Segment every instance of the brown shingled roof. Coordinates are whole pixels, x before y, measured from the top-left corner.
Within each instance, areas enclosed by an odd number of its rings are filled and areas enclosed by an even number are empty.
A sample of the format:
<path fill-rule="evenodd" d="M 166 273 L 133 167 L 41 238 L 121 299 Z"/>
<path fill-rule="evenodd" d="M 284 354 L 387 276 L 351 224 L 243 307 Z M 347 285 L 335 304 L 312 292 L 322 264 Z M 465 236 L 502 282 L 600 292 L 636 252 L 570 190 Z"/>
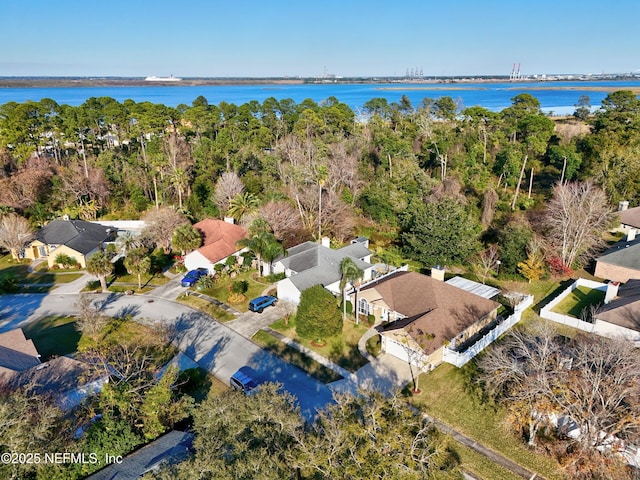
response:
<path fill-rule="evenodd" d="M 635 207 L 617 212 L 620 218 L 621 224 L 632 226 L 630 227 L 640 228 L 640 207 Z"/>
<path fill-rule="evenodd" d="M 17 328 L 0 334 L 0 377 L 9 377 L 16 373 L 30 368 L 33 366 L 40 364 L 39 354 L 32 340 L 26 338 L 21 328 Z"/>
<path fill-rule="evenodd" d="M 382 327 L 382 332 L 404 329 L 429 355 L 439 348 L 445 341 L 450 340 L 498 308 L 499 304 L 427 276 L 413 272 L 399 272 L 367 286 L 362 291 L 373 288 L 380 294 L 386 304 L 395 311 L 407 317 Z"/>
<path fill-rule="evenodd" d="M 240 226 L 216 219 L 204 219 L 193 226 L 203 233 L 203 246 L 196 250 L 211 262 L 215 263 L 238 251 L 237 242 L 247 236 L 246 230 Z"/>

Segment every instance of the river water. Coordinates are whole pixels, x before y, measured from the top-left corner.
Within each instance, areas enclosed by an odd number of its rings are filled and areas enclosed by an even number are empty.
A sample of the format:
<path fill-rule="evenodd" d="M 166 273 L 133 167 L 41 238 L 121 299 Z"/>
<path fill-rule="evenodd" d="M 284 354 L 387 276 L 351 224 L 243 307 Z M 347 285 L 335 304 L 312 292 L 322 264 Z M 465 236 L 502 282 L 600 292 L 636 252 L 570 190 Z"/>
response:
<path fill-rule="evenodd" d="M 385 98 L 390 102 L 398 102 L 403 95 L 407 96 L 415 107 L 420 106 L 424 98 L 436 99 L 443 96 L 448 96 L 456 100 L 460 109 L 478 105 L 497 112 L 511 105 L 511 99 L 520 93 L 529 93 L 540 101 L 543 111 L 555 114 L 571 114 L 581 95 L 588 95 L 592 107 L 596 108 L 607 95 L 608 91 L 595 91 L 594 88 L 610 88 L 623 90 L 631 87 L 640 88 L 640 81 L 605 81 L 539 82 L 495 83 L 422 84 L 411 83 L 373 84 L 326 84 L 264 85 L 192 86 L 176 85 L 69 87 L 0 88 L 0 105 L 11 101 L 22 102 L 29 100 L 38 101 L 44 98 L 51 98 L 60 104 L 79 105 L 91 97 L 108 96 L 120 102 L 129 99 L 139 102 L 147 101 L 175 107 L 181 104 L 190 105 L 197 96 L 204 96 L 210 104 L 218 105 L 221 101 L 238 105 L 254 100 L 261 103 L 270 96 L 280 100 L 289 98 L 299 103 L 308 98 L 320 102 L 332 96 L 351 107 L 355 112 L 359 112 L 368 100 L 379 97 Z"/>

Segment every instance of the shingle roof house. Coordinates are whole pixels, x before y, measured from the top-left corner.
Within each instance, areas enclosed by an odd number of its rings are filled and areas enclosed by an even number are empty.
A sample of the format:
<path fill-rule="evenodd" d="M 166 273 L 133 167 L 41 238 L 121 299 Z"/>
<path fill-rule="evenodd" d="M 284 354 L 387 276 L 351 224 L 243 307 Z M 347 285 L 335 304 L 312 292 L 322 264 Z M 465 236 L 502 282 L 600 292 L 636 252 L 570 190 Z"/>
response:
<path fill-rule="evenodd" d="M 428 276 L 414 272 L 398 271 L 363 286 L 359 292 L 357 309 L 360 314 L 373 314 L 377 321 L 384 322 L 378 327 L 383 339 L 383 350 L 406 361 L 419 358 L 421 363 L 428 363 L 433 366 L 441 363 L 443 344 L 451 342 L 461 344 L 479 330 L 493 321 L 496 317 L 499 304 L 495 302 Z"/>
<path fill-rule="evenodd" d="M 630 280 L 626 283 L 619 286 L 616 297 L 608 303 L 602 305 L 596 315 L 597 320 L 605 321 L 614 325 L 638 332 L 640 332 L 640 280 Z"/>
<path fill-rule="evenodd" d="M 232 255 L 238 255 L 247 249 L 237 246 L 238 241 L 247 237 L 247 232 L 243 227 L 224 221 L 216 219 L 204 219 L 193 226 L 202 233 L 204 245 L 186 255 L 184 260 L 185 266 L 188 270 L 193 270 L 197 268 L 207 268 L 212 275 L 214 271 L 213 266 L 217 263 L 224 262 L 226 258 Z"/>
<path fill-rule="evenodd" d="M 622 229 L 624 230 L 632 228 L 640 229 L 640 207 L 634 207 L 632 208 L 626 208 L 617 212 L 620 219 Z"/>
<path fill-rule="evenodd" d="M 278 259 L 274 262 L 273 273 L 284 273 L 287 277 L 277 283 L 278 298 L 287 300 L 295 304 L 299 303 L 301 292 L 315 285 L 321 284 L 335 295 L 340 294 L 339 285 L 341 279 L 340 264 L 344 258 L 351 258 L 354 262 L 364 272 L 363 281 L 371 279 L 373 267 L 369 262 L 371 254 L 363 242 L 356 242 L 336 250 L 314 242 L 308 241 L 299 245 L 289 248 L 285 256 Z"/>
<path fill-rule="evenodd" d="M 50 268 L 55 264 L 55 257 L 60 254 L 65 254 L 76 259 L 79 264 L 84 268 L 87 260 L 92 254 L 101 249 L 104 243 L 113 240 L 116 234 L 115 229 L 82 220 L 73 220 L 65 218 L 53 221 L 40 229 L 37 233 L 35 238 L 25 249 L 25 258 L 34 259 L 47 256 Z"/>
<path fill-rule="evenodd" d="M 12 390 L 29 385 L 31 392 L 38 395 L 47 394 L 54 396 L 59 406 L 64 409 L 72 408 L 77 405 L 88 395 L 98 392 L 108 380 L 108 376 L 91 372 L 87 364 L 68 357 L 57 357 L 41 363 L 39 354 L 32 340 L 26 339 L 22 328 L 0 333 L 0 385 Z"/>
<path fill-rule="evenodd" d="M 25 370 L 40 364 L 39 355 L 32 340 L 26 338 L 21 328 L 0 333 L 0 378 L 4 378 Z"/>
<path fill-rule="evenodd" d="M 640 279 L 640 237 L 634 238 L 632 236 L 618 242 L 609 249 L 604 252 L 596 259 L 595 276 L 609 280 L 621 282 L 626 282 L 631 279 Z"/>

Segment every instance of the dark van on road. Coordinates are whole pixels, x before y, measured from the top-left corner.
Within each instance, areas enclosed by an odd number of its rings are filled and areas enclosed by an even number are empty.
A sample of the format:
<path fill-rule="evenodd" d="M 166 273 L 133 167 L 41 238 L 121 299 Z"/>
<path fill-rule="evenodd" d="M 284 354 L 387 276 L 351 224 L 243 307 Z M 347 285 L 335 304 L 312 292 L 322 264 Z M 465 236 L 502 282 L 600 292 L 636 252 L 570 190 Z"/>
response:
<path fill-rule="evenodd" d="M 256 379 L 256 374 L 254 370 L 247 366 L 243 366 L 236 372 L 231 376 L 230 381 L 230 386 L 233 388 L 246 394 L 249 394 L 257 388 L 259 384 Z"/>

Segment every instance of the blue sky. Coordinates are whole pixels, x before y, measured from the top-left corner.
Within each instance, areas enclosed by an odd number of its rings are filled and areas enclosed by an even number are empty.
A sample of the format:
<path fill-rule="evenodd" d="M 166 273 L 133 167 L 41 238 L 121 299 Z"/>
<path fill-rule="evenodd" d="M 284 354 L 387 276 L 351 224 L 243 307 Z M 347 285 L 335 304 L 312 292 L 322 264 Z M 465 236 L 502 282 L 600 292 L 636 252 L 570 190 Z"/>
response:
<path fill-rule="evenodd" d="M 404 75 L 408 69 L 421 68 L 425 76 L 458 75 L 508 75 L 514 63 L 520 63 L 522 74 L 628 72 L 640 69 L 639 0 L 552 0 L 364 0 L 207 0 L 113 0 L 93 3 L 68 0 L 0 0 L 0 76 L 135 76 L 160 75 L 220 77 L 232 76 L 319 76 L 328 73 L 343 76 L 369 76 Z"/>

